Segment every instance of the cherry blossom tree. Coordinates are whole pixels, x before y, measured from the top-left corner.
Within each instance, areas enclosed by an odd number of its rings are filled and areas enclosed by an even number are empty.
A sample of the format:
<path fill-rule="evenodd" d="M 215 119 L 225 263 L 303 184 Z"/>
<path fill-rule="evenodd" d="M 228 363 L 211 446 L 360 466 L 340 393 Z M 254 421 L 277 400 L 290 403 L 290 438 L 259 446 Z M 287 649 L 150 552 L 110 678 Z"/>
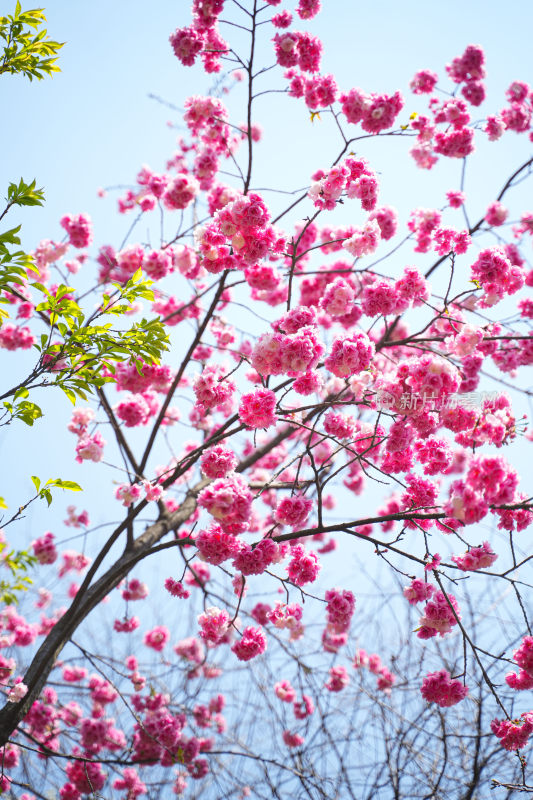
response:
<path fill-rule="evenodd" d="M 484 48 L 472 44 L 445 64 L 427 64 L 392 94 L 346 86 L 322 70 L 323 44 L 313 31 L 321 0 L 300 0 L 295 8 L 281 0 L 193 0 L 190 24 L 168 33 L 180 68 L 204 65 L 207 93 L 185 98 L 177 150 L 158 171 L 142 165 L 133 188 L 118 196 L 118 213 L 133 219 L 126 242 L 102 242 L 85 212 L 65 213 L 58 226 L 19 271 L 7 272 L 2 287 L 11 319 L 0 328 L 0 347 L 18 356 L 4 394 L 5 424 L 46 426 L 46 419 L 11 404 L 55 386 L 75 404 L 63 427 L 72 455 L 62 479 L 33 477 L 34 495 L 5 499 L 2 555 L 6 571 L 29 569 L 33 584 L 7 585 L 0 617 L 2 793 L 19 798 L 152 797 L 468 797 L 491 786 L 503 796 L 533 790 L 523 752 L 533 731 L 533 637 L 530 624 L 527 534 L 533 521 L 533 499 L 528 481 L 519 479 L 515 453 L 533 438 L 514 406 L 529 395 L 521 377 L 533 361 L 530 246 L 533 212 L 521 206 L 520 185 L 531 176 L 533 92 L 526 82 L 515 80 L 495 108 L 486 108 Z M 307 186 L 296 190 L 289 174 L 269 188 L 256 185 L 257 162 L 269 164 L 268 133 L 260 127 L 261 100 L 274 92 L 296 108 L 304 131 L 320 123 L 328 133 L 328 145 L 307 168 Z M 55 490 L 80 488 L 82 475 L 95 483 L 99 500 L 89 507 L 68 505 L 64 527 L 24 540 L 22 518 Z M 470 199 L 469 170 L 507 141 L 515 142 L 497 196 L 486 196 L 481 216 Z M 401 186 L 382 177 L 379 152 L 394 141 L 398 169 L 423 178 L 424 198 L 407 209 Z M 241 122 L 227 110 L 231 97 L 242 97 Z M 432 177 L 440 170 L 447 190 L 432 196 Z M 286 142 L 298 155 L 298 134 L 291 130 Z M 150 320 L 141 317 L 140 299 L 150 303 Z"/>

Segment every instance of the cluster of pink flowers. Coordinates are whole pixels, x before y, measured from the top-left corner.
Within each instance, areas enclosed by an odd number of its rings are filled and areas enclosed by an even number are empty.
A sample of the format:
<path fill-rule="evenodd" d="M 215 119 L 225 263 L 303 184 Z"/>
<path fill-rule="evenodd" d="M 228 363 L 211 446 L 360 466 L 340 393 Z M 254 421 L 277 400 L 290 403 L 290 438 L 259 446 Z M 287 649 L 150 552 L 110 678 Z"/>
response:
<path fill-rule="evenodd" d="M 448 671 L 443 670 L 433 673 L 429 673 L 424 679 L 420 691 L 425 700 L 436 703 L 442 707 L 447 707 L 455 705 L 464 699 L 468 693 L 468 687 L 462 684 L 460 680 L 452 679 Z"/>
<path fill-rule="evenodd" d="M 340 164 L 333 167 L 326 173 L 320 170 L 313 175 L 313 183 L 308 193 L 315 206 L 321 209 L 333 210 L 345 191 L 347 197 L 351 199 L 360 199 L 363 210 L 372 211 L 376 208 L 378 193 L 378 181 L 375 173 L 364 159 L 357 159 L 353 157 L 348 157 Z M 384 220 L 388 215 L 388 211 L 383 211 L 383 225 L 387 224 Z M 371 215 L 370 220 L 376 218 Z"/>
<path fill-rule="evenodd" d="M 415 252 L 427 252 L 431 249 L 433 235 L 440 225 L 442 215 L 440 211 L 433 209 L 416 208 L 412 211 L 407 225 L 408 229 L 415 234 L 417 242 Z"/>
<path fill-rule="evenodd" d="M 282 630 L 286 629 L 290 631 L 290 640 L 295 641 L 302 637 L 304 631 L 304 627 L 302 622 L 303 610 L 301 606 L 297 603 L 285 604 L 281 603 L 277 603 L 274 609 L 265 612 L 265 621 L 271 623 L 278 629 Z"/>
<path fill-rule="evenodd" d="M 287 573 L 290 580 L 299 587 L 309 583 L 313 582 L 317 579 L 320 566 L 317 555 L 312 551 L 306 551 L 302 545 L 295 545 L 291 551 L 291 559 L 287 567 Z"/>
<path fill-rule="evenodd" d="M 533 688 L 533 636 L 525 636 L 519 648 L 514 651 L 513 656 L 517 664 L 520 668 L 519 674 L 513 673 L 506 674 L 506 682 L 512 688 L 519 690 L 529 689 Z"/>
<path fill-rule="evenodd" d="M 293 334 L 286 334 L 279 332 L 261 334 L 253 349 L 251 361 L 254 368 L 261 376 L 284 374 L 295 375 L 308 372 L 316 367 L 321 356 L 324 352 L 324 345 L 319 341 L 316 328 L 312 326 L 306 325 Z"/>
<path fill-rule="evenodd" d="M 162 652 L 162 651 L 170 638 L 170 631 L 164 626 L 156 626 L 155 628 L 147 632 L 144 637 L 144 644 L 157 652 Z"/>
<path fill-rule="evenodd" d="M 7 699 L 9 702 L 16 703 L 23 699 L 26 695 L 28 691 L 28 687 L 22 681 L 22 679 L 18 678 L 15 683 L 8 692 Z M 9 764 L 5 764 L 6 767 L 9 768 Z"/>
<path fill-rule="evenodd" d="M 296 692 L 288 680 L 284 680 L 276 683 L 274 687 L 274 691 L 277 697 L 283 702 L 289 703 L 293 703 L 296 698 Z"/>
<path fill-rule="evenodd" d="M 505 252 L 500 247 L 491 247 L 480 252 L 478 257 L 471 267 L 472 280 L 477 282 L 484 292 L 480 302 L 481 307 L 490 307 L 497 303 L 506 295 L 516 293 L 524 284 L 524 272 L 522 268 L 512 264 Z"/>
<path fill-rule="evenodd" d="M 311 697 L 303 693 L 301 701 L 295 700 L 293 704 L 293 709 L 296 719 L 301 720 L 305 719 L 310 716 L 314 713 L 315 707 L 314 703 Z"/>
<path fill-rule="evenodd" d="M 75 667 L 64 667 L 62 675 L 64 680 L 68 682 L 77 682 L 83 680 L 87 677 L 88 671 L 82 667 Z"/>
<path fill-rule="evenodd" d="M 31 545 L 34 555 L 40 564 L 50 564 L 56 561 L 58 554 L 54 541 L 55 537 L 53 533 L 47 532 L 41 537 L 33 541 Z"/>
<path fill-rule="evenodd" d="M 451 208 L 460 208 L 464 203 L 466 199 L 466 196 L 464 192 L 456 190 L 450 190 L 445 193 Z"/>
<path fill-rule="evenodd" d="M 199 640 L 194 637 L 189 637 L 180 641 L 173 647 L 176 654 L 190 662 L 201 664 L 205 657 L 205 647 Z"/>
<path fill-rule="evenodd" d="M 81 526 L 87 527 L 90 523 L 88 512 L 85 510 L 78 514 L 74 505 L 67 506 L 67 510 L 68 518 L 64 520 L 64 524 L 68 527 L 80 528 Z"/>
<path fill-rule="evenodd" d="M 276 416 L 275 412 L 276 402 L 276 395 L 272 390 L 266 389 L 258 389 L 253 392 L 243 395 L 239 407 L 239 419 L 250 429 L 263 428 L 267 428 L 276 424 Z"/>
<path fill-rule="evenodd" d="M 488 542 L 484 542 L 479 546 L 470 548 L 465 554 L 458 556 L 452 555 L 452 559 L 462 571 L 473 571 L 489 567 L 495 562 L 498 557 L 492 550 Z"/>
<path fill-rule="evenodd" d="M 42 280 L 48 280 L 49 274 L 47 266 L 56 262 L 64 256 L 69 247 L 69 242 L 57 243 L 50 240 L 42 240 L 32 254 L 34 260 L 36 265 L 39 269 Z"/>
<path fill-rule="evenodd" d="M 355 598 L 353 594 L 350 590 L 342 590 L 336 588 L 325 591 L 325 600 L 327 604 L 326 611 L 328 627 L 333 633 L 343 633 L 347 631 L 350 625 L 350 622 L 355 610 Z"/>
<path fill-rule="evenodd" d="M 396 233 L 398 225 L 398 215 L 396 209 L 390 206 L 382 206 L 372 211 L 369 216 L 369 220 L 376 220 L 379 226 L 382 239 L 387 241 L 394 237 Z"/>
<path fill-rule="evenodd" d="M 66 550 L 61 553 L 62 564 L 58 571 L 58 577 L 62 577 L 69 572 L 74 571 L 80 574 L 90 565 L 91 559 L 86 555 L 73 550 Z"/>
<path fill-rule="evenodd" d="M 215 607 L 209 607 L 203 614 L 199 615 L 198 620 L 200 627 L 199 635 L 203 640 L 212 644 L 218 644 L 227 634 L 229 627 L 229 616 L 226 611 Z"/>
<path fill-rule="evenodd" d="M 462 324 L 457 335 L 446 337 L 444 342 L 449 352 L 461 358 L 471 355 L 477 348 L 479 344 L 483 341 L 484 335 L 483 329 L 469 324 Z"/>
<path fill-rule="evenodd" d="M 187 599 L 190 595 L 190 591 L 184 588 L 181 582 L 170 577 L 165 580 L 164 585 L 166 589 L 172 596 L 177 597 L 181 599 Z"/>
<path fill-rule="evenodd" d="M 513 130 L 518 133 L 525 132 L 530 128 L 531 124 L 533 108 L 533 93 L 527 83 L 520 81 L 514 81 L 508 88 L 506 92 L 506 97 L 510 104 L 502 110 L 498 119 L 508 130 Z"/>
<path fill-rule="evenodd" d="M 212 220 L 204 226 L 198 226 L 195 230 L 194 236 L 201 265 L 210 273 L 217 274 L 225 270 L 255 266 L 269 254 L 283 255 L 286 245 L 285 239 L 269 222 L 269 213 L 260 195 L 253 193 L 233 199 L 216 212 Z"/>
<path fill-rule="evenodd" d="M 141 484 L 120 484 L 115 491 L 115 497 L 122 502 L 122 506 L 129 507 L 141 497 L 142 493 Z"/>
<path fill-rule="evenodd" d="M 470 127 L 463 127 L 446 132 L 437 131 L 435 135 L 435 145 L 434 149 L 436 153 L 453 158 L 464 158 L 469 155 L 474 151 L 474 129 Z"/>
<path fill-rule="evenodd" d="M 470 235 L 466 229 L 459 231 L 453 228 L 446 228 L 438 227 L 433 234 L 434 248 L 438 255 L 443 256 L 453 252 L 458 255 L 466 253 L 472 242 Z"/>
<path fill-rule="evenodd" d="M 131 395 L 117 404 L 115 408 L 117 417 L 123 421 L 126 427 L 134 427 L 148 424 L 150 418 L 156 414 L 159 408 L 159 403 L 153 392 L 146 391 L 142 394 L 137 394 Z"/>
<path fill-rule="evenodd" d="M 353 88 L 347 93 L 340 96 L 342 110 L 348 122 L 355 124 L 360 122 L 362 129 L 371 134 L 377 134 L 393 126 L 395 119 L 403 107 L 404 100 L 400 92 L 396 92 L 391 97 L 384 94 L 368 94 L 357 88 Z"/>
<path fill-rule="evenodd" d="M 266 650 L 267 644 L 266 636 L 260 627 L 249 627 L 243 629 L 242 637 L 235 642 L 231 648 L 239 660 L 244 661 L 248 661 L 263 653 Z"/>
<path fill-rule="evenodd" d="M 169 210 L 183 210 L 193 203 L 200 190 L 200 185 L 194 176 L 180 173 L 170 181 L 163 195 L 162 200 L 165 206 Z"/>
<path fill-rule="evenodd" d="M 10 323 L 5 323 L 0 330 L 0 348 L 12 351 L 20 349 L 30 349 L 35 342 L 35 338 L 29 328 L 17 326 Z"/>
<path fill-rule="evenodd" d="M 356 426 L 356 420 L 350 415 L 343 414 L 342 412 L 329 411 L 324 418 L 324 429 L 326 433 L 339 439 L 353 439 L 355 434 Z"/>
<path fill-rule="evenodd" d="M 59 224 L 64 228 L 68 235 L 70 244 L 77 248 L 84 248 L 89 246 L 92 241 L 92 227 L 90 218 L 87 214 L 69 215 L 67 214 L 62 217 Z"/>
<path fill-rule="evenodd" d="M 247 266 L 244 271 L 244 275 L 247 282 L 250 287 L 259 291 L 272 292 L 277 288 L 281 280 L 281 276 L 274 264 L 255 264 L 257 265 Z"/>
<path fill-rule="evenodd" d="M 321 0 L 299 0 L 296 12 L 301 19 L 312 19 L 318 14 L 321 9 Z"/>
<path fill-rule="evenodd" d="M 64 784 L 61 790 L 61 800 L 81 800 L 82 794 L 89 794 L 96 791 L 100 791 L 104 786 L 107 776 L 102 767 L 97 761 L 87 761 L 77 760 L 75 761 L 69 761 L 66 766 L 65 771 L 68 778 L 68 782 Z"/>
<path fill-rule="evenodd" d="M 433 354 L 425 354 L 418 357 L 406 358 L 397 367 L 394 381 L 378 381 L 378 388 L 382 387 L 390 396 L 392 404 L 397 406 L 398 411 L 407 414 L 415 415 L 414 420 L 428 408 L 432 400 L 441 399 L 457 391 L 460 380 L 460 375 L 458 369 L 446 359 Z M 411 405 L 403 405 L 401 398 L 407 395 L 414 401 Z"/>
<path fill-rule="evenodd" d="M 208 773 L 208 764 L 206 760 L 197 758 L 200 752 L 204 752 L 212 748 L 212 739 L 188 738 L 182 733 L 187 720 L 184 714 L 172 712 L 169 708 L 170 697 L 153 693 L 147 697 L 133 695 L 131 702 L 138 716 L 134 729 L 133 743 L 134 749 L 132 760 L 150 764 L 160 763 L 164 768 L 175 764 L 175 753 L 179 751 L 181 755 L 180 761 L 185 764 L 188 772 L 193 779 L 199 779 Z M 182 780 L 180 791 L 186 787 Z"/>
<path fill-rule="evenodd" d="M 414 578 L 408 587 L 405 587 L 403 591 L 404 596 L 408 601 L 412 605 L 425 601 L 431 597 L 435 590 L 433 585 L 419 579 Z"/>
<path fill-rule="evenodd" d="M 521 718 L 513 720 L 502 720 L 494 719 L 491 723 L 491 731 L 498 737 L 503 748 L 509 751 L 520 749 L 526 746 L 530 736 L 533 732 L 533 712 L 526 712 L 521 715 Z"/>
<path fill-rule="evenodd" d="M 493 201 L 488 207 L 485 213 L 485 220 L 488 225 L 495 227 L 503 225 L 508 215 L 508 210 L 500 201 Z"/>
<path fill-rule="evenodd" d="M 419 70 L 414 76 L 409 86 L 411 90 L 414 94 L 431 94 L 438 81 L 438 75 L 430 70 Z"/>
<path fill-rule="evenodd" d="M 319 75 L 315 74 L 307 75 L 299 72 L 294 68 L 290 68 L 283 74 L 289 81 L 289 88 L 288 93 L 291 97 L 298 98 L 303 97 L 308 108 L 312 110 L 326 108 L 334 103 L 338 92 L 338 88 L 333 75 L 329 74 L 325 75 Z"/>
<path fill-rule="evenodd" d="M 220 57 L 229 50 L 227 45 L 220 35 L 217 28 L 218 18 L 223 8 L 224 0 L 194 0 L 193 5 L 193 21 L 191 26 L 178 29 L 168 38 L 174 53 L 184 66 L 192 66 L 198 54 L 200 54 L 203 62 L 204 70 L 208 73 L 217 73 L 221 70 Z"/>
<path fill-rule="evenodd" d="M 128 767 L 122 771 L 122 778 L 116 778 L 113 783 L 113 788 L 127 791 L 126 797 L 130 800 L 134 800 L 142 794 L 146 794 L 147 788 L 145 783 L 140 778 L 136 769 Z"/>
<path fill-rule="evenodd" d="M 234 566 L 244 576 L 261 574 L 273 563 L 277 562 L 280 557 L 280 552 L 278 546 L 272 539 L 266 537 L 253 547 L 246 543 L 241 543 L 238 552 L 233 561 Z"/>
<path fill-rule="evenodd" d="M 513 656 L 518 666 L 527 672 L 533 675 L 533 636 L 524 636 L 522 643 L 518 649 L 514 651 Z"/>
<path fill-rule="evenodd" d="M 370 365 L 375 351 L 374 345 L 367 335 L 361 332 L 336 338 L 333 342 L 330 354 L 326 357 L 324 364 L 325 368 L 339 378 L 349 377 L 362 371 L 367 369 Z"/>
<path fill-rule="evenodd" d="M 404 270 L 402 277 L 395 282 L 395 289 L 398 298 L 397 303 L 397 308 L 402 310 L 408 307 L 412 306 L 416 307 L 422 305 L 429 297 L 430 293 L 429 286 L 426 280 L 416 268 L 407 266 Z"/>
<path fill-rule="evenodd" d="M 329 677 L 325 685 L 325 687 L 328 691 L 337 693 L 346 688 L 350 681 L 349 675 L 346 667 L 339 665 L 329 668 Z"/>
<path fill-rule="evenodd" d="M 401 505 L 402 509 L 407 510 L 414 508 L 432 508 L 436 503 L 438 492 L 436 485 L 432 482 L 414 474 L 410 473 L 406 475 L 407 490 L 401 496 Z"/>
<path fill-rule="evenodd" d="M 193 387 L 196 397 L 198 406 L 205 411 L 214 408 L 223 407 L 232 397 L 236 389 L 235 383 L 231 380 L 225 377 L 224 370 L 220 365 L 209 365 L 204 368 L 202 373 L 194 378 Z"/>
<path fill-rule="evenodd" d="M 331 210 L 335 208 L 337 202 L 341 197 L 345 189 L 346 181 L 350 171 L 343 165 L 333 166 L 327 173 L 320 172 L 314 176 L 315 179 L 307 195 L 313 200 L 314 205 L 319 208 Z"/>
<path fill-rule="evenodd" d="M 409 302 L 398 292 L 396 286 L 385 280 L 376 280 L 367 284 L 363 289 L 361 307 L 363 312 L 366 316 L 373 317 L 380 315 L 396 314 L 404 310 L 409 306 Z"/>
<path fill-rule="evenodd" d="M 331 316 L 336 317 L 341 317 L 347 314 L 353 305 L 355 295 L 355 291 L 351 283 L 344 279 L 339 277 L 334 280 L 328 287 L 320 302 L 320 307 Z"/>
<path fill-rule="evenodd" d="M 148 596 L 149 592 L 148 586 L 143 582 L 136 578 L 132 578 L 127 581 L 126 588 L 123 589 L 121 593 L 124 600 L 129 601 L 141 600 L 144 599 Z"/>
<path fill-rule="evenodd" d="M 289 747 L 293 748 L 300 747 L 304 744 L 305 740 L 301 735 L 296 733 L 292 733 L 288 730 L 284 730 L 282 735 L 284 743 Z"/>
<path fill-rule="evenodd" d="M 235 537 L 229 533 L 224 532 L 220 525 L 213 524 L 207 529 L 202 531 L 196 536 L 195 541 L 201 559 L 213 565 L 218 565 L 235 556 L 239 551 L 239 544 Z"/>
<path fill-rule="evenodd" d="M 78 436 L 78 441 L 76 447 L 76 459 L 80 464 L 84 460 L 91 460 L 97 463 L 103 458 L 103 451 L 106 443 L 98 430 L 92 436 L 88 432 L 88 426 L 94 418 L 94 412 L 90 409 L 85 409 L 76 409 L 73 413 L 71 421 L 68 426 L 69 430 Z"/>
<path fill-rule="evenodd" d="M 452 627 L 457 624 L 457 619 L 460 618 L 458 605 L 454 596 L 449 593 L 446 597 L 442 591 L 434 591 L 432 598 L 426 604 L 424 608 L 424 613 L 420 619 L 417 635 L 419 638 L 426 639 L 434 637 L 438 634 L 442 636 L 451 631 Z"/>
<path fill-rule="evenodd" d="M 521 531 L 533 524 L 533 511 L 526 508 L 519 508 L 515 509 L 494 509 L 493 511 L 500 519 L 498 526 L 499 529 L 510 531 L 516 530 Z M 516 498 L 517 503 L 527 500 L 526 496 L 522 494 L 518 494 Z"/>
<path fill-rule="evenodd" d="M 113 626 L 114 631 L 118 633 L 131 633 L 140 627 L 140 619 L 136 616 L 132 616 L 130 617 L 125 617 L 121 620 L 115 619 Z"/>
<path fill-rule="evenodd" d="M 381 232 L 379 224 L 375 219 L 369 220 L 361 227 L 355 227 L 351 236 L 343 242 L 342 247 L 350 253 L 354 258 L 360 258 L 366 255 L 371 255 L 377 250 L 381 237 Z"/>
<path fill-rule="evenodd" d="M 485 77 L 485 70 L 484 65 L 485 59 L 483 49 L 478 45 L 468 45 L 463 54 L 459 57 L 453 59 L 452 63 L 446 66 L 446 70 L 450 78 L 456 83 L 467 82 L 473 80 L 479 80 Z"/>
<path fill-rule="evenodd" d="M 452 516 L 469 524 L 478 521 L 484 517 L 488 511 L 489 504 L 508 504 L 514 502 L 518 479 L 516 471 L 510 467 L 502 457 L 480 456 L 472 459 L 464 481 L 454 481 L 450 488 L 450 499 L 443 509 Z"/>
<path fill-rule="evenodd" d="M 322 44 L 319 39 L 306 32 L 291 31 L 284 33 L 276 33 L 273 39 L 277 63 L 283 67 L 296 67 L 305 72 L 318 72 L 320 69 L 320 63 L 322 51 Z"/>
<path fill-rule="evenodd" d="M 283 498 L 276 507 L 274 514 L 275 520 L 281 524 L 290 526 L 295 530 L 304 526 L 308 518 L 313 505 L 313 501 L 301 494 L 295 494 L 295 495 Z"/>
<path fill-rule="evenodd" d="M 118 391 L 128 391 L 134 394 L 142 394 L 149 390 L 166 393 L 170 387 L 173 377 L 173 373 L 169 366 L 164 365 L 150 364 L 143 362 L 139 363 L 121 362 L 116 365 L 115 379 Z"/>
<path fill-rule="evenodd" d="M 463 158 L 474 151 L 474 129 L 468 126 L 470 119 L 467 105 L 462 99 L 454 98 L 440 103 L 433 95 L 429 100 L 429 107 L 433 115 L 433 122 L 429 117 L 422 115 L 413 115 L 410 126 L 418 133 L 416 146 L 410 151 L 418 167 L 425 169 L 431 169 L 438 159 L 438 154 L 454 158 Z M 461 90 L 464 99 L 473 106 L 479 106 L 485 98 L 485 89 L 480 77 L 484 75 L 484 53 L 478 45 L 469 45 L 461 57 L 456 58 L 445 68 L 453 82 L 464 84 Z M 437 75 L 426 69 L 417 73 L 411 83 L 411 90 L 416 94 L 431 94 L 437 82 Z M 502 121 L 500 130 L 495 135 L 491 127 L 488 135 L 497 139 L 505 127 Z M 447 125 L 443 131 L 435 129 L 438 124 Z M 495 129 L 498 125 L 495 119 L 491 126 Z"/>
<path fill-rule="evenodd" d="M 441 473 L 446 473 L 453 461 L 453 453 L 447 441 L 433 437 L 428 437 L 428 439 L 416 441 L 414 445 L 414 449 L 417 459 L 424 467 L 424 474 L 429 475 L 435 475 Z"/>
<path fill-rule="evenodd" d="M 154 281 L 161 280 L 173 272 L 173 267 L 172 253 L 168 250 L 156 250 L 145 254 L 143 265 L 144 272 Z"/>
<path fill-rule="evenodd" d="M 228 146 L 229 136 L 229 129 L 227 124 L 228 116 L 228 111 L 220 99 L 213 97 L 205 97 L 194 95 L 186 99 L 184 120 L 191 133 L 217 152 L 225 152 Z"/>
<path fill-rule="evenodd" d="M 240 533 L 246 530 L 250 519 L 253 496 L 245 479 L 239 474 L 231 473 L 228 477 L 217 479 L 209 486 L 202 490 L 197 498 L 199 506 L 206 509 L 220 524 L 227 533 Z"/>
<path fill-rule="evenodd" d="M 357 649 L 353 664 L 354 669 L 366 668 L 377 677 L 377 688 L 389 695 L 392 687 L 396 681 L 396 676 L 382 663 L 379 654 L 374 654 L 368 655 L 364 649 Z"/>
<path fill-rule="evenodd" d="M 210 578 L 210 572 L 208 567 L 203 562 L 193 562 L 190 566 L 185 575 L 185 581 L 188 586 L 198 586 L 203 587 Z"/>

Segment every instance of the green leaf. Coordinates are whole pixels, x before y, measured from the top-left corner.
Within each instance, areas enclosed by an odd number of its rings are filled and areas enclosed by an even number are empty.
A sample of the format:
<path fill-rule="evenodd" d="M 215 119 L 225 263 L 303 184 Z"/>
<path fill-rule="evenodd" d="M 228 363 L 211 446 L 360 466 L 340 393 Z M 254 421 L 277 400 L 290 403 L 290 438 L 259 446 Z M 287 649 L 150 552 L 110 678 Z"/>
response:
<path fill-rule="evenodd" d="M 37 492 L 39 492 L 41 484 L 41 482 L 39 478 L 35 476 L 31 476 L 32 483 L 33 483 Z"/>
<path fill-rule="evenodd" d="M 74 491 L 82 491 L 82 487 L 78 483 L 71 481 L 59 479 L 51 479 L 46 482 L 45 487 L 55 487 L 69 490 Z"/>
<path fill-rule="evenodd" d="M 71 389 L 64 385 L 60 385 L 62 390 L 70 400 L 71 401 L 74 406 L 76 402 L 76 393 Z"/>
<path fill-rule="evenodd" d="M 21 230 L 21 224 L 19 226 L 0 234 L 0 243 L 19 245 L 21 243 L 20 239 L 16 234 Z"/>

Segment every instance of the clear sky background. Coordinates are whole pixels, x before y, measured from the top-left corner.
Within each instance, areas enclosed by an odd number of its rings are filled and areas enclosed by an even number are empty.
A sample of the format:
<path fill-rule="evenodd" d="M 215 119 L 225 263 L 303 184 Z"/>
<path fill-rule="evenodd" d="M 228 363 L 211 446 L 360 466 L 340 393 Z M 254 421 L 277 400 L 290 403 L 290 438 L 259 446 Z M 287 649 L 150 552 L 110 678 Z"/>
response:
<path fill-rule="evenodd" d="M 116 215 L 117 191 L 110 191 L 104 200 L 97 197 L 98 187 L 130 186 L 143 162 L 160 172 L 172 152 L 180 124 L 179 113 L 148 97 L 151 93 L 180 108 L 188 94 L 205 94 L 215 79 L 204 74 L 200 66 L 186 70 L 173 55 L 167 38 L 174 29 L 190 23 L 188 0 L 93 0 L 89 3 L 50 0 L 45 6 L 50 37 L 67 43 L 60 53 L 61 74 L 32 84 L 20 77 L 3 76 L 0 88 L 3 112 L 0 187 L 22 176 L 46 188 L 45 208 L 11 212 L 10 224 L 23 223 L 23 245 L 30 250 L 43 238 L 61 239 L 63 232 L 58 223 L 64 213 L 88 212 L 94 220 L 96 246 L 109 242 L 118 248 L 133 219 Z M 444 67 L 470 43 L 482 44 L 486 52 L 488 100 L 478 113 L 482 116 L 504 106 L 504 91 L 513 79 L 533 80 L 531 48 L 533 5 L 525 0 L 430 3 L 419 0 L 386 0 L 370 3 L 324 0 L 322 13 L 311 22 L 297 21 L 295 28 L 318 34 L 324 42 L 323 72 L 334 72 L 343 91 L 356 85 L 370 92 L 402 90 L 407 102 L 399 121 L 406 122 L 411 111 L 425 111 L 425 103 L 408 93 L 408 82 L 418 68 L 431 68 L 444 78 Z M 291 189 L 305 185 L 314 169 L 328 166 L 339 145 L 330 145 L 331 123 L 327 119 L 311 124 L 304 104 L 275 93 L 258 101 L 256 119 L 265 129 L 254 173 L 254 186 Z M 71 459 L 75 437 L 64 447 L 64 425 L 70 414 L 70 405 L 64 397 L 46 400 L 47 419 L 30 431 L 18 423 L 0 437 L 0 455 L 11 467 L 5 483 L 19 502 L 30 471 L 42 476 L 78 479 L 89 491 L 83 507 L 99 496 L 93 464 L 78 466 Z M 412 206 L 443 206 L 445 189 L 458 188 L 461 163 L 444 158 L 430 174 L 411 167 L 404 172 L 399 159 L 406 149 L 404 141 L 390 139 L 390 147 L 368 139 L 359 150 L 383 176 L 380 202 L 398 206 L 403 221 Z M 511 171 L 530 155 L 531 145 L 510 132 L 502 143 L 481 145 L 479 167 L 473 159 L 467 190 L 474 216 L 483 212 Z M 244 119 L 242 88 L 237 86 L 226 99 L 234 123 Z M 532 205 L 530 185 L 510 200 L 517 213 Z M 273 64 L 269 41 L 275 31 L 263 29 L 265 43 L 260 47 L 259 62 Z M 285 84 L 279 69 L 269 73 L 269 83 L 283 89 Z M 2 1 L 2 13 L 11 13 L 15 4 Z M 62 511 L 70 497 L 57 503 Z M 9 354 L 0 363 L 13 364 Z"/>

